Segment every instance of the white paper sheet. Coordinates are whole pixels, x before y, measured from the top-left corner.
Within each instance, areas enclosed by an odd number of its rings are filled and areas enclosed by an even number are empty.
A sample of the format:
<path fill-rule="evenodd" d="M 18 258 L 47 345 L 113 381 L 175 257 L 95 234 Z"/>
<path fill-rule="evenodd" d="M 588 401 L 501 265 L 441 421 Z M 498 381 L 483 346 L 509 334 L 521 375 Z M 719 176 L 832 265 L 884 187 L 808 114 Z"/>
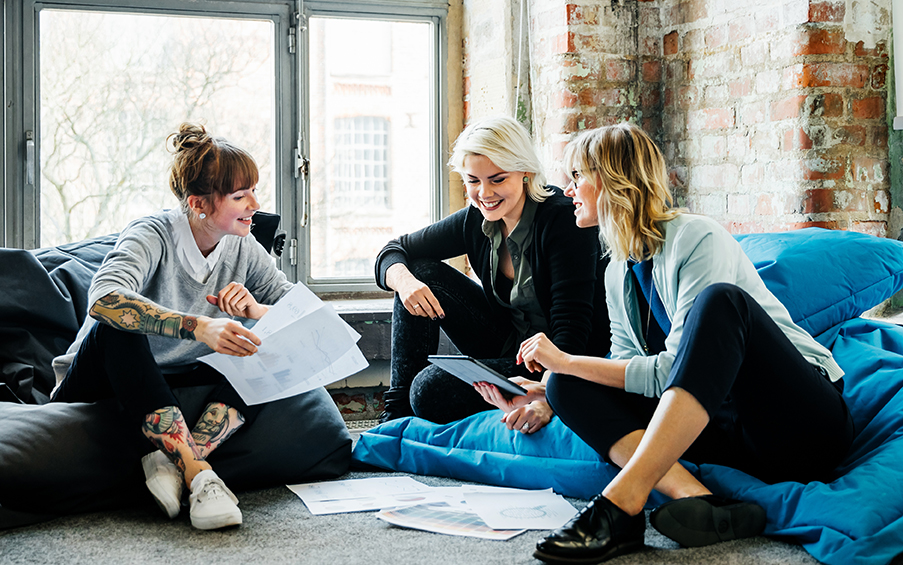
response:
<path fill-rule="evenodd" d="M 384 510 L 376 514 L 378 518 L 396 526 L 449 535 L 472 537 L 484 539 L 502 541 L 510 539 L 522 533 L 527 530 L 500 530 L 489 528 L 478 515 L 464 507 L 460 507 L 443 503 L 432 503 L 405 507 L 396 509 Z"/>
<path fill-rule="evenodd" d="M 492 529 L 531 529 L 548 530 L 560 528 L 577 513 L 576 508 L 559 495 L 549 490 L 541 491 L 497 492 L 465 492 L 464 498 L 468 506 Z"/>
<path fill-rule="evenodd" d="M 239 357 L 215 353 L 199 358 L 225 376 L 248 405 L 259 404 L 293 396 L 342 379 L 367 367 L 368 363 L 356 345 L 361 336 L 341 319 L 331 307 L 320 300 L 304 285 L 298 284 L 259 320 L 252 330 L 262 342 L 256 354 L 246 357 Z"/>
<path fill-rule="evenodd" d="M 354 479 L 303 484 L 287 485 L 304 503 L 312 514 L 319 515 L 349 512 L 369 511 L 413 505 L 428 502 L 438 501 L 445 495 L 409 477 L 388 477 L 368 479 Z"/>

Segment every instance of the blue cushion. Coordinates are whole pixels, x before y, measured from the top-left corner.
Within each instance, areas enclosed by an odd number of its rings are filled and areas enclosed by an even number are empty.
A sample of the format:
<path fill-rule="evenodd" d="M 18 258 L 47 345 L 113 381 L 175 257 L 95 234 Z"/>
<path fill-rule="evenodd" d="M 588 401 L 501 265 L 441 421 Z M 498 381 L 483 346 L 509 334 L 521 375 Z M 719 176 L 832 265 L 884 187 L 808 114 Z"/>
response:
<path fill-rule="evenodd" d="M 751 260 L 768 288 L 789 311 L 793 320 L 812 335 L 817 335 L 842 322 L 854 318 L 888 298 L 903 287 L 903 242 L 854 232 L 816 228 L 807 228 L 789 232 L 740 235 L 736 237 L 744 251 Z"/>

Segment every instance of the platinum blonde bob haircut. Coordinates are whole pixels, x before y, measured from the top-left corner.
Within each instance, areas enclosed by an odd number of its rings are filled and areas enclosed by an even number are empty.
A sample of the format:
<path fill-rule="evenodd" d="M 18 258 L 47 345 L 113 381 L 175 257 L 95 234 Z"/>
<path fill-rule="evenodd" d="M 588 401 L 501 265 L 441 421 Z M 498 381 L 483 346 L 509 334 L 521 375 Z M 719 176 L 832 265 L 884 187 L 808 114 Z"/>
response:
<path fill-rule="evenodd" d="M 472 155 L 481 155 L 487 157 L 491 162 L 504 171 L 530 173 L 529 180 L 526 184 L 527 195 L 534 201 L 541 202 L 554 193 L 545 188 L 546 180 L 545 174 L 531 137 L 525 128 L 514 119 L 506 116 L 498 116 L 477 121 L 464 129 L 455 142 L 448 165 L 463 178 L 465 174 L 463 170 L 465 158 Z"/>
<path fill-rule="evenodd" d="M 640 128 L 628 122 L 585 131 L 572 140 L 565 149 L 565 164 L 572 181 L 575 171 L 588 180 L 595 190 L 600 236 L 614 260 L 633 259 L 639 261 L 651 258 L 659 252 L 665 241 L 661 223 L 679 215 L 682 211 L 673 207 L 674 200 L 670 190 L 664 157 L 654 141 Z"/>

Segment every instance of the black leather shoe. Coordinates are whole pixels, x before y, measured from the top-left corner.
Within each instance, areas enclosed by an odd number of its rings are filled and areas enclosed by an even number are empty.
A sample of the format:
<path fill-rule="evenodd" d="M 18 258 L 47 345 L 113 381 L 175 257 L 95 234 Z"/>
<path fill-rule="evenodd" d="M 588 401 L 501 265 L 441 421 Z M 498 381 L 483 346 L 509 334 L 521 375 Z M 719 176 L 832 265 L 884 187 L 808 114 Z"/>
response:
<path fill-rule="evenodd" d="M 650 513 L 650 523 L 660 533 L 686 547 L 699 547 L 725 541 L 756 536 L 763 532 L 766 521 L 765 510 L 757 504 L 719 497 L 715 495 L 706 495 L 672 500 L 661 505 Z"/>
<path fill-rule="evenodd" d="M 380 424 L 400 418 L 413 415 L 413 411 L 411 408 L 409 398 L 409 389 L 405 388 L 391 388 L 383 393 L 384 403 L 384 410 L 378 415 L 378 420 Z"/>
<path fill-rule="evenodd" d="M 554 531 L 547 537 L 538 542 L 533 556 L 545 562 L 566 564 L 577 563 L 599 563 L 627 553 L 634 552 L 644 546 L 645 518 L 643 513 L 632 517 L 603 496 L 599 494 L 569 522 L 563 527 Z"/>

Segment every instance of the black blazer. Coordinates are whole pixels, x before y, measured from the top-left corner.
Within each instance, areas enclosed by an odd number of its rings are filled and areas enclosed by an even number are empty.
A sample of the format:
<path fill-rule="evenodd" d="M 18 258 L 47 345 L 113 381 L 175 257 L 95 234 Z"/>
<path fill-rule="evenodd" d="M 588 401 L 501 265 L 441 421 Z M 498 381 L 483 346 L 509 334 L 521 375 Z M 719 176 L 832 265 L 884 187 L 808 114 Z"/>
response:
<path fill-rule="evenodd" d="M 571 354 L 588 354 L 603 356 L 610 350 L 610 329 L 604 289 L 604 271 L 609 259 L 602 258 L 597 228 L 578 228 L 575 223 L 573 202 L 558 187 L 549 187 L 555 193 L 538 205 L 532 226 L 533 240 L 528 257 L 532 270 L 535 293 L 548 322 L 548 336 L 559 349 Z M 492 295 L 490 262 L 491 242 L 482 231 L 483 216 L 479 210 L 469 205 L 463 209 L 425 228 L 390 241 L 377 256 L 375 270 L 377 284 L 386 291 L 385 274 L 390 265 L 421 259 L 443 260 L 466 254 L 471 266 L 483 283 L 484 293 L 493 310 L 493 314 L 507 320 L 509 313 Z"/>

